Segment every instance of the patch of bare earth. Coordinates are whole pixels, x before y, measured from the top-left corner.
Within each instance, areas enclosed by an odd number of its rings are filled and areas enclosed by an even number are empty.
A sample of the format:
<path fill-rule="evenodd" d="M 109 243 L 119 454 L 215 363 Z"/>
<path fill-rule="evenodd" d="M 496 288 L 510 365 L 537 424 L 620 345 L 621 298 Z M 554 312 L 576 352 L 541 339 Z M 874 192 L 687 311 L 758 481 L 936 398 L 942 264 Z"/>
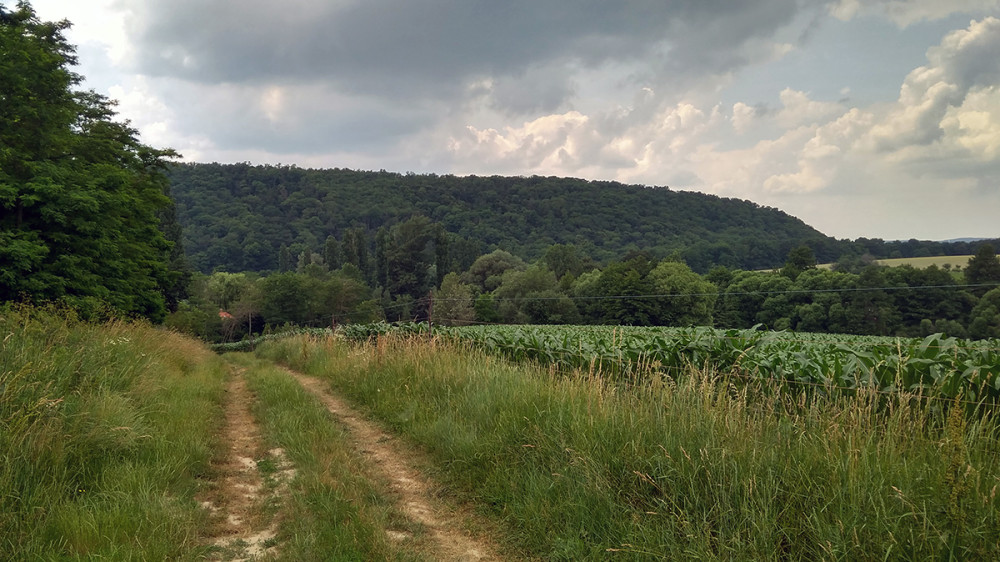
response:
<path fill-rule="evenodd" d="M 277 554 L 277 534 L 282 493 L 294 474 L 281 449 L 266 450 L 257 424 L 250 409 L 254 399 L 240 370 L 235 369 L 226 389 L 225 423 L 219 440 L 227 446 L 226 452 L 213 460 L 214 479 L 200 497 L 202 506 L 211 513 L 210 524 L 206 532 L 206 540 L 213 547 L 211 557 L 216 560 L 256 560 L 269 558 Z"/>
<path fill-rule="evenodd" d="M 435 560 L 487 561 L 501 559 L 494 546 L 484 539 L 475 537 L 466 531 L 475 516 L 467 510 L 448 505 L 432 494 L 435 487 L 431 480 L 416 468 L 421 463 L 419 454 L 362 416 L 342 399 L 333 394 L 326 383 L 319 379 L 288 371 L 305 388 L 319 398 L 328 410 L 349 432 L 355 448 L 372 462 L 372 473 L 390 483 L 397 500 L 400 512 L 427 531 L 429 545 L 421 545 L 424 554 Z M 414 537 L 406 532 L 386 530 L 387 536 L 398 543 L 414 542 Z"/>

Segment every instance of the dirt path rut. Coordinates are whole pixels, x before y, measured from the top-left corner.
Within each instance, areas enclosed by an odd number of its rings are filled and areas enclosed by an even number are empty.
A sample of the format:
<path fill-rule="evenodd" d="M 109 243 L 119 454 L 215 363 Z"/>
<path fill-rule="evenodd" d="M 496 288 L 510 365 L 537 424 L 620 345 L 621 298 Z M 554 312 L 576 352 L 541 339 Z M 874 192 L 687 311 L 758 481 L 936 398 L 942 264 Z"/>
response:
<path fill-rule="evenodd" d="M 217 477 L 210 487 L 200 495 L 202 506 L 211 513 L 211 524 L 207 531 L 209 542 L 214 548 L 209 559 L 243 561 L 266 558 L 277 554 L 276 541 L 281 497 L 294 472 L 281 449 L 266 450 L 256 421 L 250 409 L 254 399 L 240 369 L 234 369 L 226 389 L 225 418 L 221 441 L 227 444 L 227 450 L 212 462 Z M 257 464 L 265 460 L 272 468 L 265 477 L 259 469 Z M 267 504 L 272 502 L 274 506 L 269 510 Z"/>
<path fill-rule="evenodd" d="M 406 516 L 426 529 L 432 541 L 433 552 L 426 553 L 435 560 L 450 561 L 486 561 L 501 560 L 493 546 L 486 541 L 473 537 L 462 531 L 471 515 L 445 505 L 434 497 L 430 480 L 417 470 L 415 454 L 373 423 L 365 419 L 343 400 L 333 394 L 324 381 L 292 371 L 288 371 L 303 387 L 318 397 L 335 418 L 347 428 L 356 447 L 361 453 L 372 461 L 374 471 L 392 484 L 392 488 L 399 498 L 399 508 Z M 390 533 L 390 539 L 405 541 L 412 538 L 402 533 Z"/>

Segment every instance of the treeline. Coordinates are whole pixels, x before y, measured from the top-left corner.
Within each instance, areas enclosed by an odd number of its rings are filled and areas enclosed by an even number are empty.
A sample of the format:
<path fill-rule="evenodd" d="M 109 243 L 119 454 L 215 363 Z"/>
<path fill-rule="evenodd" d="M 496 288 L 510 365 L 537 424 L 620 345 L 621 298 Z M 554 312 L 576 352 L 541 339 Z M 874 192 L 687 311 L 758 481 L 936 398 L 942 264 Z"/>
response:
<path fill-rule="evenodd" d="M 654 187 L 556 177 L 489 177 L 418 174 L 235 164 L 176 164 L 169 171 L 190 264 L 198 271 L 272 271 L 280 267 L 282 245 L 295 257 L 306 249 L 317 252 L 329 235 L 341 240 L 358 232 L 367 235 L 371 247 L 375 232 L 420 214 L 441 225 L 448 236 L 452 254 L 464 253 L 470 259 L 500 248 L 528 261 L 539 259 L 552 244 L 572 245 L 599 263 L 609 263 L 631 252 L 644 251 L 658 260 L 676 253 L 694 270 L 702 274 L 717 266 L 750 270 L 780 267 L 789 251 L 802 244 L 810 246 L 820 262 L 832 262 L 843 256 L 893 258 L 971 254 L 972 242 L 892 241 L 863 238 L 852 241 L 831 239 L 786 213 L 747 201 Z"/>
<path fill-rule="evenodd" d="M 706 271 L 715 264 L 751 269 L 778 266 L 791 249 L 805 241 L 825 260 L 843 255 L 839 243 L 783 212 L 746 201 L 656 187 L 552 177 L 488 177 L 358 171 L 342 169 L 315 170 L 294 167 L 208 164 L 177 164 L 170 169 L 171 186 L 185 234 L 185 243 L 192 266 L 198 271 L 266 271 L 278 269 L 281 245 L 296 255 L 307 248 L 316 251 L 330 235 L 342 240 L 350 229 L 359 229 L 372 235 L 379 230 L 420 214 L 441 225 L 451 237 L 453 247 L 460 242 L 473 257 L 501 248 L 527 260 L 536 260 L 553 244 L 572 244 L 594 259 L 605 263 L 640 249 L 660 258 L 677 251 L 697 270 Z"/>
<path fill-rule="evenodd" d="M 174 152 L 155 149 L 139 142 L 136 131 L 115 119 L 114 102 L 94 92 L 77 90 L 83 78 L 71 70 L 76 63 L 74 49 L 63 36 L 69 22 L 40 22 L 28 2 L 19 2 L 12 10 L 0 5 L 0 301 L 57 302 L 75 309 L 85 317 L 112 315 L 142 316 L 159 322 L 185 293 L 188 275 L 164 169 Z"/>
<path fill-rule="evenodd" d="M 957 337 L 1000 337 L 1000 263 L 991 244 L 982 244 L 964 271 L 958 268 L 885 267 L 846 256 L 832 270 L 818 269 L 813 249 L 803 245 L 790 251 L 780 270 L 754 271 L 717 267 L 705 274 L 695 272 L 678 253 L 659 260 L 645 252 L 635 252 L 602 266 L 574 245 L 551 244 L 538 259 L 530 262 L 502 249 L 469 260 L 463 252 L 458 260 L 449 251 L 449 232 L 421 215 L 377 231 L 369 252 L 361 228 L 347 231 L 343 240 L 328 236 L 320 251 L 304 250 L 297 255 L 282 247 L 279 271 L 197 275 L 190 298 L 168 320 L 168 324 L 210 340 L 231 340 L 286 324 L 320 326 L 375 320 L 429 320 L 442 324 L 499 323 L 709 326 L 746 329 L 759 324 L 771 329 L 855 334 L 919 336 L 942 331 Z"/>

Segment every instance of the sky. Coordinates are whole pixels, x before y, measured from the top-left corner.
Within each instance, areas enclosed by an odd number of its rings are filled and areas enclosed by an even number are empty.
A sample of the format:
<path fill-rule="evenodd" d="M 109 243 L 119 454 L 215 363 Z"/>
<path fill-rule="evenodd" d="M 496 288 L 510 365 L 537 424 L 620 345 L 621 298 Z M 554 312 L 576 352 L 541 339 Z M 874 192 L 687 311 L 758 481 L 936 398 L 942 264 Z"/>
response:
<path fill-rule="evenodd" d="M 832 237 L 942 240 L 963 237 L 1000 238 L 1000 0 L 505 0 L 32 0 L 41 20 L 71 20 L 67 38 L 77 46 L 85 86 L 118 101 L 119 116 L 130 121 L 147 145 L 178 150 L 185 161 L 268 164 L 464 175 L 551 175 L 626 182 L 733 197 L 784 210 Z"/>

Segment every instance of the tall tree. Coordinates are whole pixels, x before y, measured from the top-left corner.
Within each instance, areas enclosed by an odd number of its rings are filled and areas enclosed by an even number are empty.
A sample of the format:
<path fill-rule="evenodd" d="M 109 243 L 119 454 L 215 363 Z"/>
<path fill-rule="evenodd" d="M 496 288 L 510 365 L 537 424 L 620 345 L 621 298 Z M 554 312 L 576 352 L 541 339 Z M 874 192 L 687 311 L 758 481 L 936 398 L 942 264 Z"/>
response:
<path fill-rule="evenodd" d="M 362 227 L 353 227 L 345 230 L 342 243 L 343 263 L 356 266 L 362 273 L 365 279 L 371 279 L 372 275 L 370 264 L 368 236 L 366 230 Z"/>
<path fill-rule="evenodd" d="M 780 273 L 785 276 L 794 281 L 803 271 L 816 268 L 816 259 L 812 249 L 806 245 L 801 245 L 790 251 L 783 267 L 781 268 Z"/>
<path fill-rule="evenodd" d="M 966 282 L 971 285 L 1000 283 L 1000 258 L 996 255 L 994 247 L 990 244 L 983 244 L 969 261 L 964 273 Z M 977 293 L 981 295 L 988 291 L 990 287 L 979 287 Z"/>
<path fill-rule="evenodd" d="M 169 270 L 171 245 L 160 228 L 160 213 L 169 206 L 164 161 L 175 155 L 172 151 L 154 149 L 139 143 L 136 131 L 114 119 L 113 102 L 91 91 L 75 91 L 82 78 L 71 70 L 76 63 L 73 47 L 63 38 L 69 22 L 41 22 L 27 2 L 20 2 L 13 11 L 0 8 L 0 212 L 0 300 L 62 301 L 87 313 L 107 304 L 121 314 L 145 316 L 159 322 L 166 314 L 166 292 L 175 291 L 179 273 Z"/>
<path fill-rule="evenodd" d="M 323 255 L 324 260 L 330 271 L 335 270 L 340 268 L 341 264 L 341 245 L 334 236 L 330 235 L 327 238 L 324 244 Z"/>
<path fill-rule="evenodd" d="M 670 261 L 664 261 L 651 270 L 647 277 L 654 291 L 660 296 L 656 299 L 657 311 L 656 324 L 673 326 L 712 325 L 713 311 L 718 296 L 716 287 L 694 272 L 685 263 Z"/>

